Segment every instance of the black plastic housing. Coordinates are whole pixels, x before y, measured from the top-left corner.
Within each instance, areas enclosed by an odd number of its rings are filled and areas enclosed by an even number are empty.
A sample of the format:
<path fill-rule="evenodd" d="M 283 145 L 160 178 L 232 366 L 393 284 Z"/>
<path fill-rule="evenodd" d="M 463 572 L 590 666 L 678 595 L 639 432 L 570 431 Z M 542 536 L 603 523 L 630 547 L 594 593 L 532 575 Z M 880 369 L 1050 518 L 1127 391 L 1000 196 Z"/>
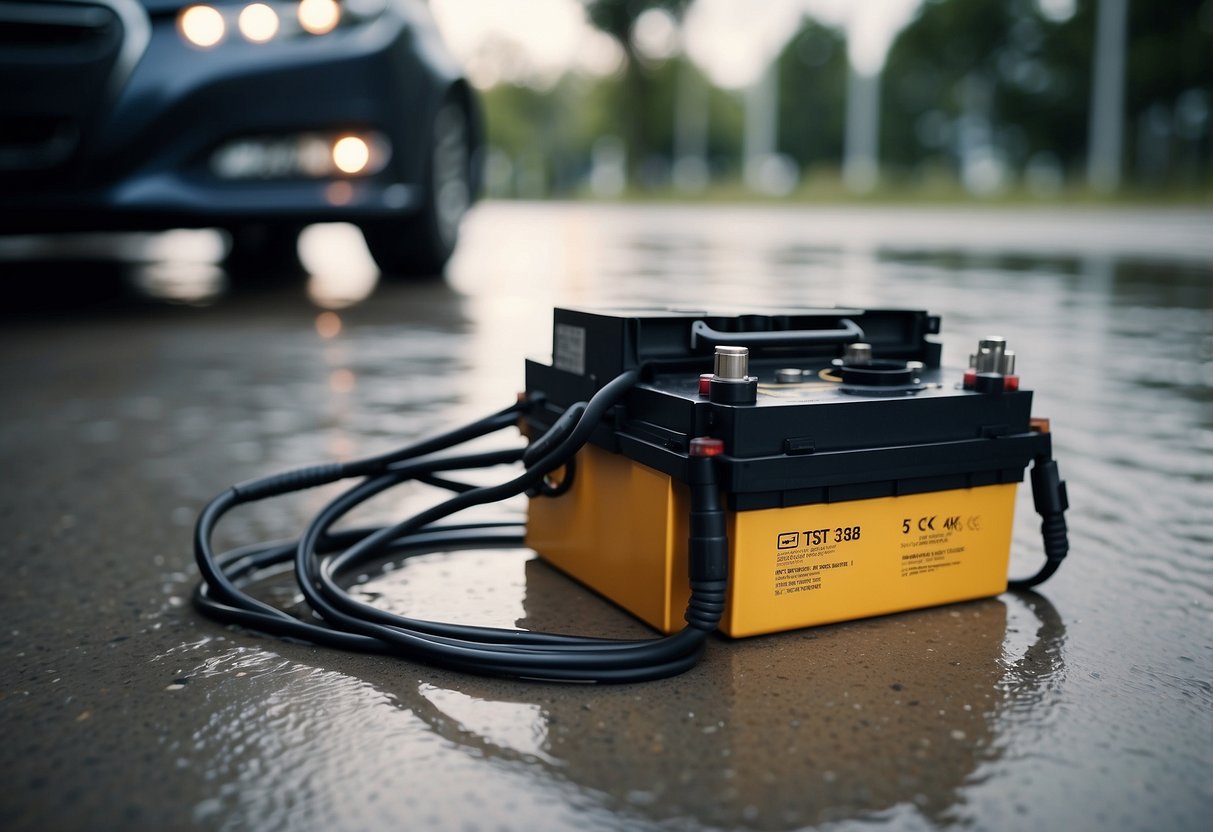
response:
<path fill-rule="evenodd" d="M 544 404 L 526 417 L 536 432 L 546 429 L 572 404 L 583 401 L 622 371 L 641 368 L 642 379 L 591 438 L 593 442 L 686 483 L 689 441 L 699 435 L 723 439 L 726 452 L 717 459 L 718 479 L 732 509 L 743 510 L 871 498 L 1022 481 L 1027 463 L 1049 449 L 1049 435 L 1030 430 L 1031 391 L 977 393 L 961 389 L 963 370 L 946 372 L 940 368 L 940 345 L 927 339 L 940 331 L 939 318 L 918 310 L 848 309 L 783 310 L 769 314 L 725 315 L 704 310 L 555 310 L 552 365 L 530 360 L 526 366 L 526 391 L 544 396 Z M 717 403 L 699 394 L 699 374 L 711 371 L 714 347 L 723 343 L 750 347 L 749 373 L 759 378 L 759 393 L 754 404 Z M 899 386 L 843 384 L 835 363 L 848 343 L 870 343 L 874 360 L 913 362 L 915 383 Z M 775 370 L 800 367 L 807 383 L 777 384 Z"/>

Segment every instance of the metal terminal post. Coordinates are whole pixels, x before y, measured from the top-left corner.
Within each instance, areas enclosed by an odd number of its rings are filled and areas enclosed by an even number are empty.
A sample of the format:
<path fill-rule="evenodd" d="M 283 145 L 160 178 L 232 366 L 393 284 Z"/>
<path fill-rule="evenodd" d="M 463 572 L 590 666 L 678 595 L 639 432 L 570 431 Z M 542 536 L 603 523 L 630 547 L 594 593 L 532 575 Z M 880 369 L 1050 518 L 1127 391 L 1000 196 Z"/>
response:
<path fill-rule="evenodd" d="M 723 404 L 755 404 L 757 399 L 757 377 L 749 375 L 748 366 L 749 349 L 741 346 L 721 345 L 715 347 L 714 372 L 709 385 L 709 397 L 712 402 Z"/>
<path fill-rule="evenodd" d="M 1016 374 L 1016 355 L 1014 351 L 1007 349 L 1007 340 L 1000 336 L 988 336 L 979 341 L 977 352 L 969 356 L 969 365 L 964 377 L 963 387 L 967 390 L 974 390 L 978 392 L 1016 392 L 1019 388 L 1019 378 Z"/>
<path fill-rule="evenodd" d="M 1001 372 L 1003 356 L 1006 351 L 1006 339 L 1000 336 L 989 336 L 979 341 L 975 367 L 978 373 Z"/>
<path fill-rule="evenodd" d="M 871 363 L 873 356 L 873 352 L 871 344 L 867 343 L 854 343 L 846 345 L 844 351 L 843 364 L 849 366 L 864 366 Z"/>
<path fill-rule="evenodd" d="M 714 374 L 719 379 L 743 380 L 748 374 L 748 358 L 749 352 L 748 348 L 739 346 L 716 346 L 714 360 Z"/>

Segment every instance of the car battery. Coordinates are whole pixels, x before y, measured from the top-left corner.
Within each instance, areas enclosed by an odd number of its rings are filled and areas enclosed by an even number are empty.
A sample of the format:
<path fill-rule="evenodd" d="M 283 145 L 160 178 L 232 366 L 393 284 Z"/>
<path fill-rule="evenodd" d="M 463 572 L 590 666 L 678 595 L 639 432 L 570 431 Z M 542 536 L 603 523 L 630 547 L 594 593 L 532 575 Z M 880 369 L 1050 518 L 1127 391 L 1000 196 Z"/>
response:
<path fill-rule="evenodd" d="M 794 309 L 748 314 L 689 309 L 598 310 L 559 308 L 555 309 L 552 360 L 526 362 L 526 392 L 537 404 L 524 416 L 524 430 L 536 437 L 622 372 L 638 372 L 638 381 L 596 427 L 589 442 L 529 500 L 526 541 L 543 559 L 666 634 L 681 630 L 689 594 L 688 539 L 691 533 L 690 462 L 694 456 L 710 456 L 727 515 L 728 591 L 720 632 L 743 637 L 991 596 L 1005 591 L 1017 487 L 1034 460 L 1057 516 L 1065 507 L 1064 485 L 1042 463 L 1052 464 L 1048 423 L 1031 416 L 1032 393 L 1019 385 L 1014 355 L 1000 337 L 980 342 L 966 366 L 941 367 L 940 319 L 924 311 L 888 309 Z"/>

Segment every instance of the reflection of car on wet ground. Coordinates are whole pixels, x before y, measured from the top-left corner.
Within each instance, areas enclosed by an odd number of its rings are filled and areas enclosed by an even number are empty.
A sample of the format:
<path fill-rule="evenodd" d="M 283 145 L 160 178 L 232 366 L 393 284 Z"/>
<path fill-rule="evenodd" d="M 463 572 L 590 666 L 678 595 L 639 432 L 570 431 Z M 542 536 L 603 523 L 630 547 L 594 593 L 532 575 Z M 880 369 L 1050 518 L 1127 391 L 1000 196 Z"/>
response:
<path fill-rule="evenodd" d="M 293 260 L 298 231 L 309 222 L 342 221 L 358 225 L 384 273 L 411 274 L 438 272 L 452 252 L 461 218 L 478 188 L 481 132 L 475 97 L 441 42 L 425 4 L 417 0 L 272 0 L 193 4 L 172 0 L 0 0 L 0 233 L 216 226 L 232 233 L 231 263 L 266 269 Z"/>

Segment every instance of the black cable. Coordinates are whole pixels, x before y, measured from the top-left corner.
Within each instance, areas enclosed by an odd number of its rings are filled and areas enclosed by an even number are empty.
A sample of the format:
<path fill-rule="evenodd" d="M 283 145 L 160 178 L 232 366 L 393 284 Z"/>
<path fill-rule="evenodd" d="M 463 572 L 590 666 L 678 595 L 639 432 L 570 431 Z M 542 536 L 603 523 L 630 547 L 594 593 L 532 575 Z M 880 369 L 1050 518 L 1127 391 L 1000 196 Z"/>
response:
<path fill-rule="evenodd" d="M 527 406 L 527 402 L 521 401 L 490 416 L 428 440 L 387 453 L 350 462 L 306 467 L 235 485 L 212 500 L 202 511 L 195 528 L 194 544 L 196 559 L 204 579 L 219 600 L 236 607 L 280 617 L 282 612 L 253 599 L 236 588 L 216 566 L 209 539 L 220 518 L 237 505 L 310 488 L 385 469 L 388 465 L 417 457 L 419 449 L 426 453 L 442 450 L 498 430 L 516 422 L 517 415 Z"/>
<path fill-rule="evenodd" d="M 541 484 L 547 475 L 570 462 L 604 416 L 640 378 L 636 370 L 613 379 L 587 402 L 573 405 L 560 420 L 527 448 L 441 458 L 437 453 L 516 422 L 518 414 L 535 403 L 529 399 L 463 428 L 386 454 L 348 463 L 307 468 L 233 487 L 211 501 L 201 514 L 195 532 L 195 554 L 204 579 L 193 597 L 198 608 L 211 617 L 264 632 L 347 649 L 396 654 L 469 672 L 566 681 L 630 682 L 681 674 L 699 660 L 708 634 L 715 629 L 724 607 L 727 540 L 722 547 L 724 520 L 710 458 L 691 463 L 699 486 L 693 489 L 692 510 L 703 519 L 694 522 L 691 542 L 692 591 L 687 613 L 688 627 L 672 636 L 635 640 L 616 640 L 434 622 L 399 616 L 358 601 L 340 584 L 344 576 L 374 560 L 477 546 L 522 546 L 524 528 L 518 523 L 431 525 L 461 510 L 519 495 Z M 324 507 L 297 542 L 273 542 L 216 556 L 209 542 L 222 515 L 241 504 L 353 477 L 362 479 Z M 333 526 L 347 513 L 375 495 L 406 481 L 422 481 L 457 492 L 451 498 L 398 524 L 381 528 L 334 531 Z M 293 561 L 299 587 L 316 620 L 306 621 L 250 596 L 244 589 L 259 573 Z M 526 469 L 505 483 L 476 487 L 440 476 L 444 472 L 513 463 L 523 460 Z"/>
<path fill-rule="evenodd" d="M 243 591 L 220 564 L 228 562 L 214 556 L 210 539 L 221 517 L 238 505 L 334 482 L 350 477 L 385 469 L 388 465 L 447 448 L 493 432 L 516 422 L 519 413 L 529 405 L 530 401 L 521 401 L 485 418 L 430 439 L 388 453 L 349 462 L 306 467 L 236 485 L 212 499 L 199 515 L 194 534 L 195 558 L 204 580 L 195 593 L 195 602 L 201 611 L 221 621 L 238 624 L 260 631 L 348 649 L 378 651 L 380 646 L 362 636 L 302 621 L 275 607 L 255 599 Z M 251 557 L 260 547 L 245 547 L 241 552 Z M 365 530 L 358 538 L 346 538 L 352 542 L 368 535 L 374 530 Z M 288 554 L 293 558 L 293 544 Z"/>
<path fill-rule="evenodd" d="M 1035 458 L 1031 472 L 1032 489 L 1035 509 L 1041 517 L 1041 530 L 1046 562 L 1037 573 L 1027 578 L 1008 580 L 1008 588 L 1017 590 L 1028 589 L 1042 583 L 1054 574 L 1068 553 L 1069 547 L 1067 526 L 1064 513 L 1069 507 L 1065 481 L 1061 480 L 1058 467 L 1051 455 L 1051 451 L 1046 451 Z"/>

